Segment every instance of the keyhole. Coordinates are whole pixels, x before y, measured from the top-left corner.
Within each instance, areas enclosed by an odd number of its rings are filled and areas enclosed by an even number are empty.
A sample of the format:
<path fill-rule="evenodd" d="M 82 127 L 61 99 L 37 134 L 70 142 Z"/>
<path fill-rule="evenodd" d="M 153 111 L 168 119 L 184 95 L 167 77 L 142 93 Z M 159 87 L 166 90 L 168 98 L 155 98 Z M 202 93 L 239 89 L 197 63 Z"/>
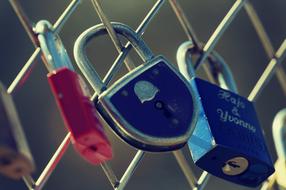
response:
<path fill-rule="evenodd" d="M 160 109 L 158 110 L 162 110 L 164 107 L 164 103 L 161 101 L 156 101 L 155 104 L 155 108 Z"/>
<path fill-rule="evenodd" d="M 14 171 L 15 173 L 19 174 L 23 172 L 23 169 L 21 167 L 17 167 Z"/>
<path fill-rule="evenodd" d="M 160 101 L 156 101 L 155 104 L 155 108 L 161 111 L 166 118 L 171 119 L 172 124 L 177 125 L 179 124 L 179 120 L 173 117 L 173 111 L 167 106 L 169 105 L 165 106 L 167 105 L 163 102 L 159 100 Z"/>
<path fill-rule="evenodd" d="M 10 165 L 12 162 L 10 158 L 8 157 L 4 157 L 0 158 L 0 165 L 5 166 Z"/>
<path fill-rule="evenodd" d="M 162 111 L 165 116 L 165 117 L 170 118 L 172 116 L 171 112 L 167 109 L 164 102 L 160 101 L 156 101 L 155 104 L 155 108 Z"/>
<path fill-rule="evenodd" d="M 240 167 L 235 161 L 231 161 L 227 163 L 229 165 L 234 168 L 240 168 Z"/>
<path fill-rule="evenodd" d="M 222 172 L 227 175 L 232 176 L 238 175 L 242 173 L 247 170 L 248 166 L 249 165 L 248 160 L 243 157 L 235 157 L 226 161 L 222 168 Z"/>
<path fill-rule="evenodd" d="M 93 145 L 92 144 L 89 148 L 90 150 L 96 152 L 98 150 L 97 146 Z"/>

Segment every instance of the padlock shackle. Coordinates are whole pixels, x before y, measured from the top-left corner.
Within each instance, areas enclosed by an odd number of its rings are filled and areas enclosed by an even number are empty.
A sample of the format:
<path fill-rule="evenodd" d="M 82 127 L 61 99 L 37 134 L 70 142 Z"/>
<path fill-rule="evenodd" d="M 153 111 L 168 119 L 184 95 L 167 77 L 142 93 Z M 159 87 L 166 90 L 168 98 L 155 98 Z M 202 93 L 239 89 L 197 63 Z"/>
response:
<path fill-rule="evenodd" d="M 186 41 L 180 45 L 177 51 L 176 58 L 177 58 L 177 62 L 180 72 L 185 76 L 187 80 L 191 80 L 195 76 L 195 72 L 192 61 L 191 62 L 192 51 L 191 53 L 192 49 L 194 52 L 192 53 L 200 54 L 200 53 L 194 50 L 195 47 L 192 41 Z M 237 89 L 236 84 L 231 71 L 229 67 L 225 62 L 224 60 L 217 52 L 213 51 L 211 54 L 212 57 L 215 58 L 215 63 L 219 65 L 219 69 L 213 70 L 212 70 L 211 74 L 216 75 L 215 77 L 218 81 L 220 86 L 228 89 L 232 91 L 237 93 Z M 213 63 L 209 63 L 211 67 L 209 68 L 213 68 Z"/>
<path fill-rule="evenodd" d="M 211 55 L 216 59 L 215 61 L 218 65 L 219 66 L 219 70 L 216 69 L 215 71 L 212 71 L 217 74 L 217 79 L 220 85 L 225 87 L 234 92 L 238 93 L 238 91 L 237 86 L 235 81 L 231 70 L 228 65 L 220 54 L 215 51 L 212 51 Z M 210 64 L 211 66 L 211 63 Z"/>
<path fill-rule="evenodd" d="M 193 65 L 191 61 L 187 56 L 191 54 L 188 52 L 192 50 L 191 49 L 195 48 L 195 47 L 192 41 L 188 41 L 183 43 L 179 46 L 179 47 L 176 54 L 176 58 L 178 66 L 180 71 L 187 80 L 191 80 L 196 75 L 195 72 Z"/>
<path fill-rule="evenodd" d="M 274 142 L 277 154 L 279 159 L 286 160 L 286 121 L 286 108 L 283 109 L 277 113 L 273 121 L 272 129 L 273 137 Z"/>
<path fill-rule="evenodd" d="M 46 61 L 49 72 L 51 72 L 54 70 L 64 67 L 66 67 L 74 71 L 74 68 L 69 57 L 65 48 L 59 36 L 54 30 L 53 26 L 52 25 L 49 21 L 45 20 L 41 20 L 36 24 L 35 29 L 41 49 L 43 57 Z"/>
<path fill-rule="evenodd" d="M 77 39 L 74 45 L 74 55 L 76 63 L 83 74 L 96 92 L 98 94 L 105 90 L 106 86 L 101 79 L 99 75 L 94 68 L 90 62 L 86 54 L 86 48 L 89 42 L 95 38 L 103 35 L 107 35 L 108 33 L 104 25 L 105 24 L 98 24 L 84 31 Z M 129 41 L 140 56 L 144 62 L 147 62 L 153 58 L 154 56 L 152 52 L 145 43 L 139 35 L 132 29 L 128 26 L 124 24 L 120 23 L 112 22 L 112 25 L 116 33 L 124 37 Z M 117 64 L 121 64 L 120 62 Z M 123 61 L 125 60 L 120 60 Z"/>

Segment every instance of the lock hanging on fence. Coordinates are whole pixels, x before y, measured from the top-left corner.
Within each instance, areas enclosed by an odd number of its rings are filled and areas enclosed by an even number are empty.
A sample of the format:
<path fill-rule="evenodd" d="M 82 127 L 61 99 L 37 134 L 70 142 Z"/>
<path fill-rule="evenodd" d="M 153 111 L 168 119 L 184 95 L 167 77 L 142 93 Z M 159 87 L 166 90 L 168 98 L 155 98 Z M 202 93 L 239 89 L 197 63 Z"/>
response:
<path fill-rule="evenodd" d="M 7 93 L 6 89 L 0 81 L 0 173 L 12 179 L 21 179 L 22 176 L 29 175 L 33 172 L 35 168 L 33 159 L 26 140 L 16 109 L 11 96 Z"/>
<path fill-rule="evenodd" d="M 162 56 L 154 56 L 150 49 L 136 32 L 123 23 L 111 23 L 116 33 L 126 38 L 133 46 L 145 63 L 136 68 L 107 88 L 105 83 L 101 80 L 98 74 L 89 61 L 85 53 L 85 49 L 89 41 L 101 35 L 106 35 L 107 31 L 102 23 L 88 29 L 79 36 L 75 43 L 74 50 L 74 54 L 76 62 L 83 74 L 93 87 L 98 95 L 96 102 L 96 106 L 105 120 L 117 134 L 127 143 L 141 150 L 154 152 L 167 151 L 178 149 L 185 145 L 190 136 L 197 117 L 197 105 L 193 95 L 194 93 L 190 86 L 181 74 Z"/>
<path fill-rule="evenodd" d="M 264 141 L 263 134 L 259 124 L 253 104 L 245 98 L 240 96 L 236 92 L 236 87 L 233 81 L 231 72 L 221 58 L 214 51 L 213 54 L 220 62 L 222 74 L 226 85 L 230 90 L 225 89 L 201 79 L 195 77 L 191 61 L 189 56 L 192 49 L 192 42 L 189 41 L 182 44 L 179 48 L 177 53 L 178 65 L 181 72 L 188 80 L 193 87 L 197 89 L 197 99 L 200 100 L 199 117 L 194 131 L 188 142 L 189 147 L 194 161 L 197 166 L 216 176 L 229 181 L 246 186 L 255 187 L 259 185 L 269 176 L 274 172 L 273 164 Z M 191 52 L 193 54 L 199 52 Z"/>
<path fill-rule="evenodd" d="M 285 190 L 286 188 L 286 108 L 285 108 L 280 111 L 277 114 L 274 119 L 272 128 L 274 141 L 278 158 L 275 164 L 276 174 L 275 176 L 277 184 L 278 185 L 280 190 Z"/>
<path fill-rule="evenodd" d="M 43 56 L 47 63 L 50 73 L 47 75 L 49 83 L 66 126 L 72 135 L 72 142 L 76 150 L 88 161 L 93 164 L 99 164 L 112 158 L 112 151 L 111 146 L 104 132 L 104 130 L 100 120 L 100 117 L 95 108 L 92 101 L 90 101 L 90 92 L 82 77 L 75 72 L 69 57 L 58 35 L 53 32 L 52 25 L 47 21 L 39 21 L 36 26 L 36 31 L 38 35 L 38 39 L 42 50 Z"/>

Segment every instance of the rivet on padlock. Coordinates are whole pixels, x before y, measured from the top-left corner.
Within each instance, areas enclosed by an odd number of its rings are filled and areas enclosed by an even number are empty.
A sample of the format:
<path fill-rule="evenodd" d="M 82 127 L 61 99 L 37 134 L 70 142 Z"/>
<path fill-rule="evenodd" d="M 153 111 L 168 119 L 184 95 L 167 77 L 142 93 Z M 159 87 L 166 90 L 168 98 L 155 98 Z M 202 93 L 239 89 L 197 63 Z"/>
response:
<path fill-rule="evenodd" d="M 90 94 L 87 86 L 81 77 L 75 72 L 68 55 L 58 35 L 54 33 L 51 24 L 47 21 L 39 21 L 36 26 L 36 30 L 44 58 L 48 64 L 49 69 L 48 80 L 55 98 L 58 106 L 64 119 L 65 124 L 72 135 L 72 141 L 76 150 L 88 161 L 93 164 L 98 164 L 103 162 L 112 158 L 112 151 L 111 146 L 104 132 L 100 119 L 100 117 L 95 108 L 92 101 L 90 101 Z"/>
<path fill-rule="evenodd" d="M 256 114 L 253 104 L 245 98 L 240 96 L 236 92 L 236 87 L 230 71 L 220 56 L 219 58 L 214 51 L 213 56 L 217 58 L 222 68 L 222 75 L 226 84 L 225 87 L 231 88 L 229 90 L 225 89 L 201 79 L 195 77 L 192 65 L 188 55 L 192 46 L 192 42 L 184 42 L 177 51 L 177 57 L 179 68 L 182 73 L 189 81 L 192 86 L 197 89 L 197 95 L 201 103 L 199 110 L 200 110 L 198 121 L 194 131 L 188 142 L 189 147 L 195 164 L 213 175 L 232 182 L 246 186 L 255 187 L 262 183 L 266 178 L 274 172 L 273 164 L 264 141 L 263 135 Z"/>
<path fill-rule="evenodd" d="M 0 173 L 10 178 L 15 179 L 22 179 L 20 178 L 26 175 L 30 175 L 33 172 L 35 168 L 33 159 L 28 146 L 16 109 L 11 96 L 6 92 L 6 89 L 0 81 Z"/>
<path fill-rule="evenodd" d="M 89 61 L 85 53 L 85 49 L 89 41 L 101 35 L 107 34 L 105 27 L 101 24 L 95 26 L 88 29 L 79 36 L 75 43 L 74 50 L 74 54 L 77 64 L 87 79 L 99 95 L 96 105 L 99 111 L 105 120 L 120 137 L 129 144 L 139 149 L 152 152 L 167 151 L 178 149 L 185 145 L 192 132 L 192 127 L 196 123 L 197 113 L 197 106 L 194 100 L 193 92 L 186 80 L 164 57 L 160 56 L 155 57 L 149 48 L 145 43 L 132 29 L 125 25 L 120 23 L 111 23 L 117 33 L 127 38 L 144 61 L 144 63 L 114 83 L 111 87 L 107 88 Z"/>
<path fill-rule="evenodd" d="M 274 119 L 272 129 L 273 133 L 273 137 L 275 144 L 276 150 L 278 157 L 278 158 L 275 164 L 276 173 L 275 175 L 276 181 L 278 185 L 280 190 L 285 190 L 286 188 L 286 108 L 285 108 L 278 112 Z"/>

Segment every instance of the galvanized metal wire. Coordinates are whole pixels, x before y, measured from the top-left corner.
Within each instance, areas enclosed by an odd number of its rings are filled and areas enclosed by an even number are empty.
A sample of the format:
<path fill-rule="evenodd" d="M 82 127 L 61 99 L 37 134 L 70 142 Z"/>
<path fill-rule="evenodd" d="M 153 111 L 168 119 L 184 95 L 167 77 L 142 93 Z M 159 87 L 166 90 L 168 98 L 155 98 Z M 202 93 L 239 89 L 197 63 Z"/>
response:
<path fill-rule="evenodd" d="M 256 31 L 270 61 L 248 97 L 249 101 L 256 101 L 263 89 L 268 84 L 274 73 L 275 73 L 286 96 L 286 77 L 285 73 L 280 65 L 284 60 L 286 56 L 286 39 L 281 45 L 275 53 L 275 51 L 263 26 L 254 8 L 248 0 L 236 0 L 232 6 L 204 46 L 202 48 L 201 43 L 195 34 L 194 30 L 185 14 L 183 9 L 177 0 L 168 0 L 177 18 L 186 34 L 187 38 L 192 41 L 197 50 L 201 52 L 201 56 L 195 64 L 196 69 L 203 65 L 205 71 L 210 81 L 215 82 L 208 68 L 204 62 L 209 59 L 211 53 L 220 39 L 224 32 L 230 26 L 232 22 L 239 14 L 244 7 Z M 24 65 L 7 90 L 9 94 L 14 93 L 17 88 L 29 72 L 41 52 L 41 49 L 38 44 L 36 36 L 33 29 L 33 24 L 21 6 L 19 0 L 9 0 L 9 1 L 33 44 L 35 48 L 35 51 Z M 126 58 L 132 47 L 129 42 L 124 46 L 118 38 L 102 8 L 99 0 L 91 0 L 99 17 L 106 27 L 112 41 L 119 54 L 113 65 L 105 76 L 104 81 L 106 85 L 112 80 L 115 74 L 120 69 L 122 61 L 126 60 L 126 65 L 129 70 L 133 69 L 134 65 L 130 59 Z M 22 177 L 29 190 L 39 190 L 43 188 L 67 149 L 70 143 L 71 134 L 68 133 L 36 181 L 30 176 Z M 122 177 L 118 178 L 108 163 L 100 165 L 115 190 L 123 190 L 143 158 L 145 152 L 138 150 Z M 178 150 L 173 153 L 187 180 L 191 189 L 197 190 L 204 189 L 210 176 L 205 170 L 197 180 L 182 151 Z M 163 0 L 158 0 L 150 10 L 139 26 L 136 31 L 139 35 L 143 35 L 149 24 L 159 11 L 162 6 L 167 1 Z M 59 33 L 61 29 L 80 3 L 80 0 L 72 0 L 66 9 L 55 23 L 53 27 L 55 32 Z M 268 185 L 273 183 L 273 177 L 264 183 L 261 189 L 267 189 Z M 91 100 L 98 96 L 95 93 Z"/>

